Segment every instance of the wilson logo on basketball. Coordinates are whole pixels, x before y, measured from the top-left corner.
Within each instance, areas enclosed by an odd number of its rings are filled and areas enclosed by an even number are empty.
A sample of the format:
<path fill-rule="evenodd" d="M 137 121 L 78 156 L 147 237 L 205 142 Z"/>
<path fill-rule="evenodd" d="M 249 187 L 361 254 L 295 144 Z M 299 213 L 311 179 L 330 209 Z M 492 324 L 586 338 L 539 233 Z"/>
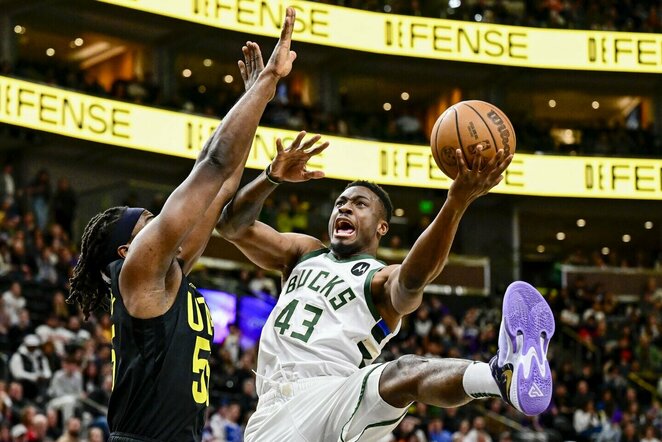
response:
<path fill-rule="evenodd" d="M 496 126 L 501 138 L 505 152 L 508 153 L 510 150 L 509 139 L 511 134 L 510 133 L 501 117 L 493 110 L 489 110 L 491 111 L 487 113 L 487 116 Z"/>

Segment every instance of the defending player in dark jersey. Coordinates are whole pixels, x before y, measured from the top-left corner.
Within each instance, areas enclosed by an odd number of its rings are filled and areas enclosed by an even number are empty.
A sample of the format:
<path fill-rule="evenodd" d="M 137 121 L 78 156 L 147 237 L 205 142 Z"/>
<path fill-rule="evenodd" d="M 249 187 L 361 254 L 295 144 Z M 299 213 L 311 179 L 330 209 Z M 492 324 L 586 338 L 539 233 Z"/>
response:
<path fill-rule="evenodd" d="M 113 351 L 112 355 L 114 383 L 108 415 L 112 441 L 200 441 L 204 410 L 208 404 L 209 356 L 213 331 L 209 311 L 204 300 L 185 278 L 205 248 L 222 208 L 235 193 L 260 119 L 269 100 L 274 96 L 278 80 L 289 74 L 296 55 L 290 48 L 295 12 L 288 7 L 279 42 L 265 67 L 257 44 L 248 41 L 243 49 L 245 60 L 238 63 L 248 90 L 228 114 L 202 150 L 189 176 L 174 190 L 157 216 L 141 208 L 114 207 L 92 218 L 83 234 L 80 258 L 71 281 L 70 302 L 77 301 L 86 315 L 108 303 L 109 291 L 113 323 Z"/>

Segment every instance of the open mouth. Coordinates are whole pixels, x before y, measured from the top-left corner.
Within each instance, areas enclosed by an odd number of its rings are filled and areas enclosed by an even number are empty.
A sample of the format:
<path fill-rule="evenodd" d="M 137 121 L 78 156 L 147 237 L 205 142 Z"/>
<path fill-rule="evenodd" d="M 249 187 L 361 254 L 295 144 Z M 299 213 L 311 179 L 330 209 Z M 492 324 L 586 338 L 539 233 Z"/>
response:
<path fill-rule="evenodd" d="M 335 223 L 334 230 L 334 236 L 340 238 L 345 238 L 350 237 L 354 234 L 356 230 L 354 226 L 349 220 L 345 219 L 337 219 Z"/>

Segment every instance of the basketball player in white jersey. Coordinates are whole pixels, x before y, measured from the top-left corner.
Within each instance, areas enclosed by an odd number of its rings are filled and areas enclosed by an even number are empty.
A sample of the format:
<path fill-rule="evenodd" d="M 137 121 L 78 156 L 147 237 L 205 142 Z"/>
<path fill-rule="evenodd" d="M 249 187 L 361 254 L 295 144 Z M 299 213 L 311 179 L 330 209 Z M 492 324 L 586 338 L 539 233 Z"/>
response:
<path fill-rule="evenodd" d="M 460 172 L 451 186 L 445 204 L 429 227 L 422 233 L 401 265 L 387 266 L 375 258 L 380 239 L 387 233 L 393 205 L 383 188 L 365 181 L 351 182 L 336 201 L 329 222 L 330 248 L 314 237 L 293 233 L 281 233 L 256 220 L 267 197 L 281 182 L 300 182 L 323 177 L 323 172 L 306 170 L 306 162 L 328 146 L 328 142 L 315 147 L 321 136 L 314 136 L 304 143 L 303 131 L 286 150 L 278 139 L 276 157 L 260 176 L 244 187 L 226 207 L 217 228 L 224 237 L 235 244 L 258 266 L 283 272 L 283 290 L 261 333 L 257 372 L 259 404 L 248 423 L 245 436 L 246 442 L 323 442 L 376 441 L 391 433 L 414 400 L 441 407 L 456 407 L 477 398 L 500 397 L 528 416 L 545 411 L 551 399 L 552 384 L 550 369 L 546 359 L 548 344 L 555 327 L 549 306 L 535 289 L 522 281 L 512 284 L 505 295 L 498 353 L 489 363 L 408 355 L 388 363 L 372 364 L 388 340 L 398 332 L 402 318 L 420 306 L 424 287 L 441 273 L 461 218 L 469 204 L 499 183 L 512 158 L 499 151 L 483 168 L 480 154 L 469 169 L 460 150 L 456 152 Z"/>

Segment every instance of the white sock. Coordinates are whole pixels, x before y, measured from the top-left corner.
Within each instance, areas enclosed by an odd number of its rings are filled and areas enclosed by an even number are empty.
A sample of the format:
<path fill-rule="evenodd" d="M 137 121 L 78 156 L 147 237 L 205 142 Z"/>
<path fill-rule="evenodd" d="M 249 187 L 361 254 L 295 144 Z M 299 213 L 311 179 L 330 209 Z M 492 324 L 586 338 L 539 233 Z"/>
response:
<path fill-rule="evenodd" d="M 498 386 L 495 380 L 492 376 L 491 370 L 489 364 L 483 362 L 474 361 L 467 368 L 463 376 L 463 386 L 467 395 L 475 399 L 493 397 L 502 397 Z"/>

